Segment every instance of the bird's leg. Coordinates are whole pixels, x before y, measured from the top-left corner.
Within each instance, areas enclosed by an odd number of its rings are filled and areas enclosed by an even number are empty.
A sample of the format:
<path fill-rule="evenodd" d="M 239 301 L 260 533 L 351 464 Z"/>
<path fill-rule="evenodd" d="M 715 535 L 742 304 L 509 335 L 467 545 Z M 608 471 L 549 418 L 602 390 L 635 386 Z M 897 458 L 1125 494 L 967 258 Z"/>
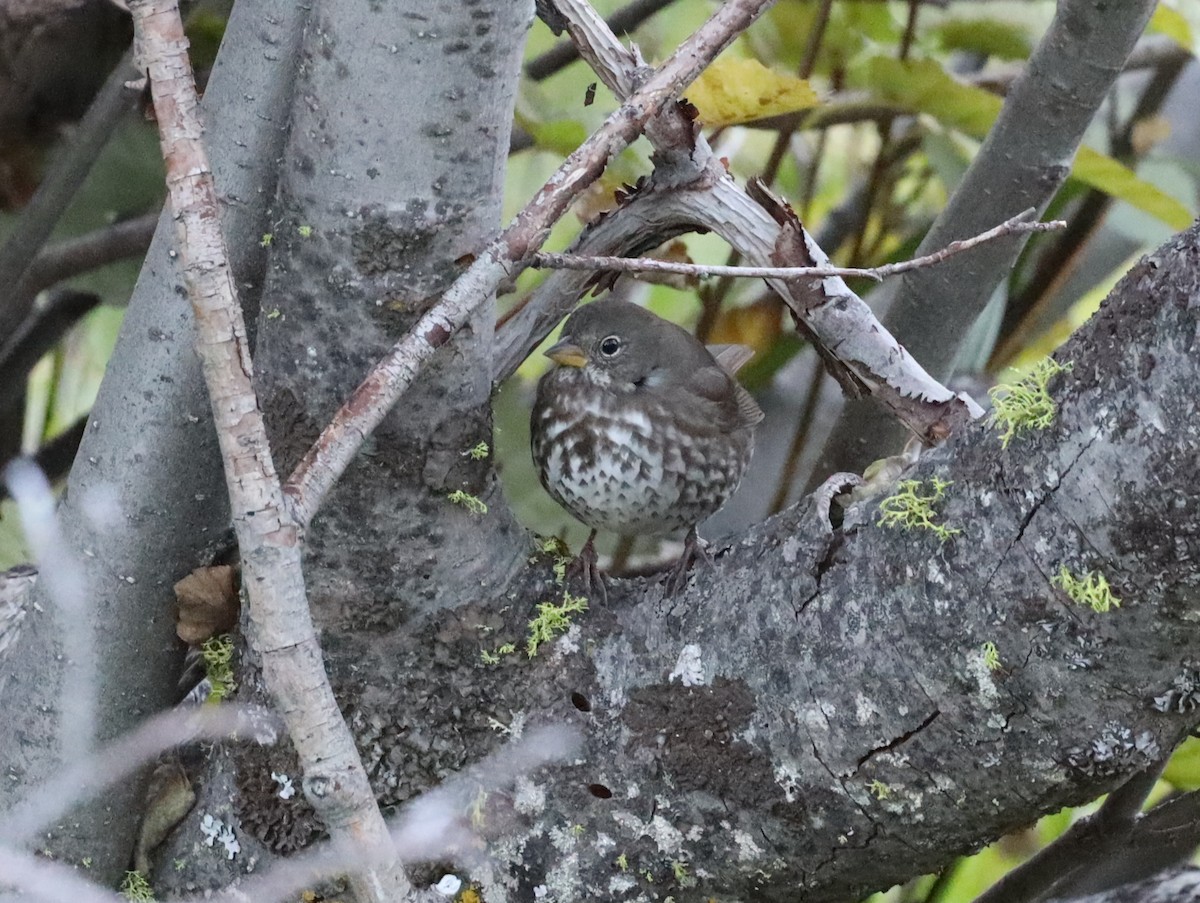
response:
<path fill-rule="evenodd" d="M 569 570 L 569 575 L 581 576 L 584 589 L 584 596 L 591 597 L 593 583 L 596 587 L 602 604 L 607 604 L 607 592 L 602 573 L 598 565 L 598 555 L 594 546 L 594 541 L 598 531 L 593 528 L 589 536 Z"/>
<path fill-rule="evenodd" d="M 708 553 L 704 542 L 698 535 L 694 525 L 686 536 L 684 549 L 679 559 L 672 569 L 671 573 L 667 581 L 665 591 L 667 596 L 676 596 L 686 587 L 689 568 L 697 560 L 702 560 L 710 567 L 714 567 L 713 561 Z"/>

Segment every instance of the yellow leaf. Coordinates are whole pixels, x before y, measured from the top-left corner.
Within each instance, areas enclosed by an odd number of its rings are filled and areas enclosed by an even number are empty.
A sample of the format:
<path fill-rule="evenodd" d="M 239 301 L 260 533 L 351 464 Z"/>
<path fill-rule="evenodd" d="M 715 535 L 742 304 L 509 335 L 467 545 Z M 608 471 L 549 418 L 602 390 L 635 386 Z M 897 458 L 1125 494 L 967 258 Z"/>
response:
<path fill-rule="evenodd" d="M 755 60 L 721 57 L 710 66 L 686 92 L 686 98 L 699 109 L 701 118 L 706 125 L 717 127 L 737 124 L 811 108 L 818 104 L 818 98 L 807 82 L 794 76 L 774 72 Z"/>
<path fill-rule="evenodd" d="M 1166 3 L 1160 2 L 1157 6 L 1146 29 L 1152 33 L 1162 34 L 1189 52 L 1194 51 L 1192 29 L 1186 15 L 1182 12 Z"/>

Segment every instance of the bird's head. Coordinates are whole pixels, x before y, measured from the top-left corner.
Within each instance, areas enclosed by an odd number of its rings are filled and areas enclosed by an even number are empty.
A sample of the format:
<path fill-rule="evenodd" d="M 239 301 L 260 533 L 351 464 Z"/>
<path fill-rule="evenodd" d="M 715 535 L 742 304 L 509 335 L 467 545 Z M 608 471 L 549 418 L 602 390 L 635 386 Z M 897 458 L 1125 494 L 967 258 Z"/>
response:
<path fill-rule="evenodd" d="M 578 368 L 586 378 L 598 385 L 610 385 L 624 389 L 666 385 L 702 367 L 713 365 L 713 359 L 703 346 L 682 328 L 636 305 L 614 299 L 602 299 L 579 308 L 565 323 L 560 340 L 544 353 L 561 367 Z"/>

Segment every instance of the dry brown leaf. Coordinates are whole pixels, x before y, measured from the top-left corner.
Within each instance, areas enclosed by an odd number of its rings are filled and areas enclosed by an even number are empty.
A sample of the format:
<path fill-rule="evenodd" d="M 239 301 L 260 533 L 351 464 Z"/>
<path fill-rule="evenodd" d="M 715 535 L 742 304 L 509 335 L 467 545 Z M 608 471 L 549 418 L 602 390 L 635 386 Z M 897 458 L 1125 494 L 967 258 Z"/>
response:
<path fill-rule="evenodd" d="M 220 565 L 197 568 L 174 585 L 177 602 L 177 634 L 184 642 L 195 645 L 217 635 L 228 633 L 237 623 L 240 605 L 236 583 L 236 571 L 232 566 Z"/>

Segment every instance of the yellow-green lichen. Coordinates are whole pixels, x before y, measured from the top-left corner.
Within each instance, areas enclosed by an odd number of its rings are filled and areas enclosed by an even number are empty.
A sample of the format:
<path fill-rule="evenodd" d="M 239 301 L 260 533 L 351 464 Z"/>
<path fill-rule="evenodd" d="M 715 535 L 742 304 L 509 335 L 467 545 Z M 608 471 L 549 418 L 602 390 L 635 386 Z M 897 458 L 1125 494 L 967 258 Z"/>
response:
<path fill-rule="evenodd" d="M 890 798 L 892 794 L 891 788 L 885 783 L 877 779 L 871 782 L 868 786 L 868 792 L 878 800 L 884 800 Z"/>
<path fill-rule="evenodd" d="M 934 476 L 928 483 L 917 480 L 904 480 L 898 484 L 896 492 L 880 503 L 880 516 L 877 522 L 879 526 L 909 529 L 925 529 L 931 531 L 943 542 L 960 533 L 960 529 L 937 523 L 934 519 L 936 515 L 934 505 L 943 499 L 946 489 L 953 483 Z"/>
<path fill-rule="evenodd" d="M 471 513 L 477 515 L 482 515 L 487 513 L 488 509 L 487 505 L 481 499 L 462 490 L 456 490 L 448 495 L 448 500 L 453 503 L 463 506 Z"/>
<path fill-rule="evenodd" d="M 526 649 L 529 658 L 534 658 L 540 645 L 553 639 L 555 635 L 565 632 L 571 625 L 571 615 L 587 611 L 588 605 L 586 597 L 573 596 L 568 592 L 564 592 L 561 603 L 546 602 L 538 604 L 538 615 L 528 623 L 529 633 Z"/>
<path fill-rule="evenodd" d="M 481 441 L 471 448 L 464 452 L 464 455 L 476 461 L 486 459 L 490 453 L 489 445 L 485 442 Z"/>
<path fill-rule="evenodd" d="M 313 227 L 309 225 L 300 225 L 297 229 L 298 234 L 303 238 L 309 238 L 313 233 Z"/>
<path fill-rule="evenodd" d="M 1001 430 L 1001 445 L 1006 449 L 1011 441 L 1024 433 L 1046 429 L 1052 424 L 1057 413 L 1057 403 L 1050 397 L 1047 387 L 1049 380 L 1057 375 L 1072 370 L 1073 363 L 1062 364 L 1048 357 L 1036 366 L 1026 376 L 1015 383 L 997 386 L 990 390 L 993 407 L 991 418 L 992 425 Z"/>
<path fill-rule="evenodd" d="M 201 645 L 201 653 L 206 675 L 211 686 L 206 702 L 217 703 L 227 698 L 236 688 L 232 667 L 233 643 L 231 636 L 226 634 L 209 638 Z"/>
<path fill-rule="evenodd" d="M 139 871 L 127 871 L 120 887 L 120 892 L 130 901 L 154 901 L 154 897 L 152 889 L 146 878 Z"/>
<path fill-rule="evenodd" d="M 1001 668 L 1001 662 L 997 647 L 993 642 L 989 641 L 982 644 L 982 650 L 981 648 L 984 665 L 990 670 L 994 671 Z"/>
<path fill-rule="evenodd" d="M 1111 608 L 1120 608 L 1120 599 L 1114 595 L 1106 578 L 1102 574 L 1089 570 L 1081 576 L 1074 575 L 1064 564 L 1057 575 L 1051 578 L 1051 583 L 1060 588 L 1077 604 L 1089 606 L 1094 611 L 1100 613 L 1108 612 Z"/>
<path fill-rule="evenodd" d="M 627 872 L 629 867 L 627 855 L 623 853 L 616 858 L 615 863 L 621 872 Z"/>

